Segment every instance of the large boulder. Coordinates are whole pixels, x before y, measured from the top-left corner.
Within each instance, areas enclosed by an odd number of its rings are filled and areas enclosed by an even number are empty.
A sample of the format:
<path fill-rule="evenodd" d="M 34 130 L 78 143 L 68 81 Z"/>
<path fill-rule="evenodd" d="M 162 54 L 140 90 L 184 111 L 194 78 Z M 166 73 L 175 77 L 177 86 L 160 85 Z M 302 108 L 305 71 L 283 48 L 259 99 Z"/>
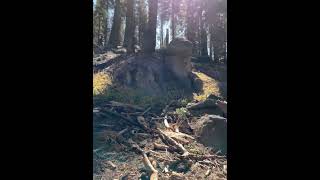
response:
<path fill-rule="evenodd" d="M 197 121 L 193 127 L 194 131 L 198 138 L 198 141 L 206 146 L 211 147 L 216 151 L 220 150 L 222 154 L 226 154 L 227 152 L 227 119 L 220 116 L 214 115 L 206 115 L 204 116 L 203 116 L 199 119 Z"/>

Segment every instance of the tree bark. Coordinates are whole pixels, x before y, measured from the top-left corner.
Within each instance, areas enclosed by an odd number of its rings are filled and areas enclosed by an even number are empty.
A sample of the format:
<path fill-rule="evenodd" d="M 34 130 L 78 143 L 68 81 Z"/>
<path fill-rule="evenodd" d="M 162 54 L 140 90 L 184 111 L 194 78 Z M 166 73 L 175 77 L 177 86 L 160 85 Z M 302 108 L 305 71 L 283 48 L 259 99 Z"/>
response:
<path fill-rule="evenodd" d="M 102 45 L 101 44 L 101 39 L 100 35 L 101 27 L 101 18 L 99 14 L 98 27 L 98 37 L 97 35 L 98 39 L 98 46 Z"/>
<path fill-rule="evenodd" d="M 200 16 L 200 26 L 201 30 L 200 34 L 201 33 L 200 37 L 201 39 L 200 38 L 201 46 L 200 44 L 201 48 L 201 56 L 208 56 L 207 43 L 207 36 L 205 18 L 205 14 L 204 7 L 205 9 L 205 4 L 203 1 L 201 5 Z"/>
<path fill-rule="evenodd" d="M 167 47 L 169 43 L 169 29 L 166 29 L 166 34 L 165 43 L 165 47 Z"/>
<path fill-rule="evenodd" d="M 175 6 L 174 0 L 171 0 L 171 25 L 172 35 L 172 39 L 174 39 L 176 35 L 175 33 L 176 27 L 175 11 L 176 7 Z"/>
<path fill-rule="evenodd" d="M 160 18 L 160 48 L 163 48 L 164 45 L 163 40 L 163 20 L 160 16 L 161 20 Z"/>
<path fill-rule="evenodd" d="M 147 21 L 147 14 L 145 6 L 146 6 L 145 1 L 143 0 L 139 0 L 138 9 L 139 22 L 138 33 L 139 44 L 141 47 L 142 49 L 144 46 L 144 36 L 146 31 Z"/>
<path fill-rule="evenodd" d="M 187 39 L 192 42 L 194 47 L 193 50 L 193 54 L 196 54 L 196 43 L 195 45 L 196 37 L 196 26 L 195 19 L 194 15 L 195 15 L 194 9 L 195 5 L 194 0 L 190 0 L 188 4 L 187 5 Z"/>
<path fill-rule="evenodd" d="M 144 43 L 145 41 L 144 47 L 143 49 L 146 54 L 155 52 L 156 40 L 156 36 L 157 18 L 158 0 L 149 0 L 149 17 L 147 31 L 144 37 Z"/>
<path fill-rule="evenodd" d="M 109 23 L 108 16 L 109 18 L 108 10 L 109 6 L 108 8 L 108 4 L 109 3 L 105 2 L 105 8 L 107 12 L 106 15 L 105 20 L 104 35 L 104 46 L 106 49 L 108 40 L 108 36 L 109 30 L 108 32 Z"/>
<path fill-rule="evenodd" d="M 110 35 L 108 46 L 112 48 L 116 48 L 117 46 L 121 46 L 122 44 L 122 39 L 123 21 L 123 8 L 121 2 L 121 0 L 115 0 L 115 8 L 113 20 L 113 23 Z"/>
<path fill-rule="evenodd" d="M 126 25 L 124 41 L 124 47 L 126 47 L 128 53 L 132 53 L 133 51 L 134 33 L 135 28 L 134 13 L 134 0 L 127 0 L 127 4 L 126 19 Z"/>

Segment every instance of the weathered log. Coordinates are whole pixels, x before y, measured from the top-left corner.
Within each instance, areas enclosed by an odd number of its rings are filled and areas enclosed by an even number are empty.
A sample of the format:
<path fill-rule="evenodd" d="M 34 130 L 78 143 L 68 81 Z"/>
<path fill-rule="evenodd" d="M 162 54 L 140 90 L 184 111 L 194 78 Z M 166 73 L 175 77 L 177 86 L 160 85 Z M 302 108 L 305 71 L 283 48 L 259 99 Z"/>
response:
<path fill-rule="evenodd" d="M 162 131 L 159 129 L 157 129 L 158 131 L 167 142 L 174 146 L 181 152 L 182 152 L 182 156 L 188 156 L 189 152 L 183 147 L 183 145 L 177 142 L 173 139 L 167 135 Z"/>
<path fill-rule="evenodd" d="M 142 126 L 144 130 L 148 132 L 151 132 L 150 128 L 149 128 L 147 123 L 146 122 L 144 117 L 143 116 L 139 116 L 137 117 L 137 121 L 141 126 L 141 128 Z"/>
<path fill-rule="evenodd" d="M 145 110 L 143 108 L 135 105 L 127 104 L 114 101 L 109 101 L 110 105 L 116 107 L 121 107 L 126 108 L 133 109 L 141 111 Z"/>
<path fill-rule="evenodd" d="M 143 126 L 142 126 L 138 123 L 132 119 L 124 116 L 116 112 L 112 111 L 108 109 L 102 109 L 104 110 L 100 110 L 102 111 L 118 117 L 123 119 L 127 121 L 124 122 L 127 122 L 132 125 L 137 126 L 141 128 L 143 128 Z"/>
<path fill-rule="evenodd" d="M 185 180 L 186 179 L 184 175 L 182 173 L 178 173 L 173 171 L 169 174 L 171 174 L 170 179 L 171 180 Z"/>
<path fill-rule="evenodd" d="M 117 167 L 113 162 L 109 161 L 107 161 L 106 164 L 110 169 L 115 170 Z"/>
<path fill-rule="evenodd" d="M 175 101 L 171 101 L 170 103 L 166 105 L 161 114 L 161 116 L 164 116 L 167 112 L 169 108 Z"/>
<path fill-rule="evenodd" d="M 209 108 L 215 108 L 217 107 L 216 100 L 212 99 L 206 99 L 206 100 L 196 103 L 190 103 L 187 105 L 187 109 L 192 110 L 200 109 Z"/>
<path fill-rule="evenodd" d="M 174 152 L 178 150 L 172 146 L 162 145 L 163 144 L 154 143 L 153 146 L 154 144 L 154 149 L 157 150 L 167 151 Z"/>
<path fill-rule="evenodd" d="M 139 145 L 137 145 L 134 141 L 133 142 L 131 138 L 130 140 L 129 138 L 128 143 L 130 143 L 133 149 L 137 151 L 137 152 L 143 156 L 143 162 L 146 167 L 152 172 L 150 178 L 151 180 L 153 177 L 153 180 L 157 180 L 158 178 L 158 172 L 152 164 L 149 159 L 144 150 L 139 147 Z"/>

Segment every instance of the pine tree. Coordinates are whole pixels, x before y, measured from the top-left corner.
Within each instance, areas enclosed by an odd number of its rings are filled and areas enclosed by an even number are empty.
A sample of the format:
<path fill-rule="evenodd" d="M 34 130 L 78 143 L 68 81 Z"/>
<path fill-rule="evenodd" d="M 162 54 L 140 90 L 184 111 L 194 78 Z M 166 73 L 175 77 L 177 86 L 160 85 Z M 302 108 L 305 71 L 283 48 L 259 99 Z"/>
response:
<path fill-rule="evenodd" d="M 103 39 L 103 32 L 105 27 L 104 27 L 106 22 L 105 22 L 107 15 L 107 11 L 106 0 L 97 0 L 96 3 L 95 8 L 93 12 L 93 37 L 94 45 L 98 46 L 102 46 Z"/>
<path fill-rule="evenodd" d="M 171 0 L 171 25 L 172 39 L 174 39 L 176 35 L 176 19 L 175 14 L 177 9 L 176 8 L 176 2 L 175 0 Z"/>
<path fill-rule="evenodd" d="M 166 29 L 166 34 L 165 43 L 165 47 L 167 47 L 169 43 L 169 29 Z"/>
<path fill-rule="evenodd" d="M 208 56 L 207 44 L 207 40 L 206 21 L 206 13 L 205 9 L 206 5 L 206 1 L 202 1 L 201 3 L 200 16 L 200 45 L 201 51 L 200 49 L 201 56 Z"/>
<path fill-rule="evenodd" d="M 124 22 L 123 24 L 125 17 L 124 18 L 124 13 L 123 2 L 120 0 L 115 0 L 115 7 L 113 21 L 112 27 L 108 44 L 108 47 L 113 48 L 115 48 L 122 45 L 123 36 Z"/>
<path fill-rule="evenodd" d="M 134 36 L 135 30 L 135 26 L 134 9 L 134 0 L 127 0 L 126 20 L 126 24 L 124 40 L 124 47 L 126 47 L 128 52 L 128 53 L 132 53 L 133 51 Z"/>
<path fill-rule="evenodd" d="M 142 48 L 143 50 L 144 42 L 144 38 L 147 27 L 147 19 L 148 21 L 147 9 L 145 0 L 138 0 L 138 13 L 139 19 L 138 17 L 139 22 L 138 29 L 138 38 L 139 44 Z"/>
<path fill-rule="evenodd" d="M 143 49 L 145 53 L 151 53 L 155 52 L 156 42 L 156 36 L 157 20 L 158 2 L 158 0 L 149 0 L 148 21 L 148 23 L 147 30 L 144 37 L 145 37 L 144 42 L 145 42 L 144 45 Z"/>
<path fill-rule="evenodd" d="M 165 47 L 165 40 L 164 25 L 168 23 L 170 18 L 170 1 L 172 0 L 160 0 L 159 3 L 159 12 L 158 12 L 160 20 L 160 48 Z"/>
<path fill-rule="evenodd" d="M 197 15 L 197 11 L 195 11 L 196 7 L 196 1 L 194 0 L 189 0 L 189 1 L 187 5 L 187 11 L 186 15 L 187 15 L 186 35 L 187 39 L 193 43 L 194 47 L 197 47 L 196 46 L 196 28 L 197 26 L 196 21 Z M 196 52 L 196 49 L 194 48 L 193 49 L 193 54 L 197 53 Z"/>

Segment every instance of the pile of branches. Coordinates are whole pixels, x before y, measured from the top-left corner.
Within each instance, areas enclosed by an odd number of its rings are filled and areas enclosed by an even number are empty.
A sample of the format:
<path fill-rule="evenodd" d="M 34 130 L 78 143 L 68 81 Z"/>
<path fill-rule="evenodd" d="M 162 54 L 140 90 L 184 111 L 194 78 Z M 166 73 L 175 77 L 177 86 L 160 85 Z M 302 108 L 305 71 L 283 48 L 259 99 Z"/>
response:
<path fill-rule="evenodd" d="M 182 106 L 177 101 L 173 101 L 166 106 L 161 112 L 153 112 L 151 107 L 145 109 L 139 106 L 112 101 L 105 101 L 93 109 L 94 116 L 108 115 L 113 116 L 117 123 L 121 123 L 121 129 L 117 130 L 113 138 L 116 142 L 126 147 L 131 152 L 133 152 L 140 156 L 145 167 L 148 178 L 154 180 L 159 178 L 164 179 L 226 179 L 227 173 L 227 161 L 225 156 L 221 156 L 209 149 L 204 147 L 200 150 L 194 150 L 202 146 L 196 140 L 190 127 L 189 120 L 192 115 L 187 113 L 184 117 L 176 113 L 175 109 Z M 118 166 L 111 161 L 108 161 L 107 166 L 109 169 L 116 170 Z M 206 170 L 201 174 L 196 174 L 190 170 L 196 168 Z M 93 150 L 94 154 L 98 154 L 99 148 Z M 103 124 L 106 128 L 113 126 L 109 124 Z M 95 124 L 98 126 L 103 126 L 100 124 Z M 114 132 L 116 128 L 112 128 Z M 189 147 L 193 144 L 193 148 Z"/>

